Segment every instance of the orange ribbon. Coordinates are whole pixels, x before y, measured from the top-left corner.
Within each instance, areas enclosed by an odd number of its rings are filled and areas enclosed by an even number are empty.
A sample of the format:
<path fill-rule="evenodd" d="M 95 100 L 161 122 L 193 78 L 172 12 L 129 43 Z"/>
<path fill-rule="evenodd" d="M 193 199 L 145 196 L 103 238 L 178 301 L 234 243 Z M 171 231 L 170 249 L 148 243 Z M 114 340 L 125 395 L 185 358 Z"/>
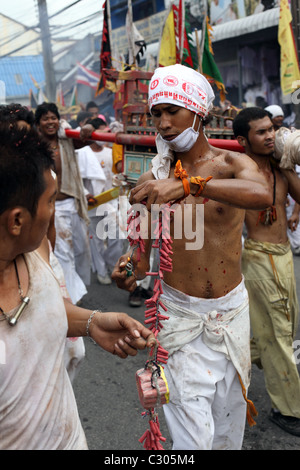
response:
<path fill-rule="evenodd" d="M 205 187 L 207 182 L 212 179 L 212 176 L 206 177 L 208 178 L 203 178 L 199 176 L 194 177 L 192 176 L 190 180 L 190 182 L 199 186 L 199 188 L 195 194 L 194 196 L 197 197 L 199 197 L 203 191 Z"/>
<path fill-rule="evenodd" d="M 184 189 L 184 197 L 187 197 L 190 193 L 190 187 L 187 177 L 188 179 L 188 175 L 186 171 L 182 167 L 181 161 L 179 160 L 178 160 L 175 166 L 174 175 L 176 178 L 181 179 Z"/>

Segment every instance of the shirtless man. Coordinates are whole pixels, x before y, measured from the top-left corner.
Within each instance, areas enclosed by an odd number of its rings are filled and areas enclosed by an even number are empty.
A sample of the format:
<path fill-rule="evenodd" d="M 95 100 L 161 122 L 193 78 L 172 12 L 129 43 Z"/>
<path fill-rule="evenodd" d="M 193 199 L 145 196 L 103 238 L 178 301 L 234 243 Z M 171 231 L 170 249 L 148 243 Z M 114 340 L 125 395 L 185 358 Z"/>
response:
<path fill-rule="evenodd" d="M 49 144 L 52 151 L 55 164 L 55 171 L 57 176 L 58 192 L 55 207 L 55 220 L 56 234 L 55 253 L 62 267 L 66 282 L 67 289 L 72 300 L 75 305 L 87 293 L 86 286 L 90 284 L 90 276 L 91 262 L 87 227 L 89 222 L 87 210 L 87 203 L 72 140 L 66 138 L 65 134 L 57 107 L 54 103 L 43 103 L 37 107 L 35 114 L 36 125 L 40 133 Z"/>
<path fill-rule="evenodd" d="M 163 300 L 168 309 L 169 320 L 165 321 L 159 337 L 163 347 L 169 351 L 169 359 L 165 369 L 170 391 L 170 403 L 164 407 L 166 419 L 175 449 L 240 449 L 243 439 L 246 411 L 239 378 L 246 389 L 249 385 L 250 363 L 248 298 L 241 271 L 242 232 L 246 208 L 263 209 L 271 204 L 270 188 L 255 162 L 247 156 L 211 147 L 203 132 L 203 122 L 209 113 L 214 97 L 211 86 L 203 76 L 189 68 L 179 65 L 156 69 L 149 86 L 149 106 L 158 135 L 156 143 L 158 154 L 152 161 L 152 170 L 142 176 L 131 193 L 131 203 L 137 203 L 146 200 L 146 206 L 150 212 L 152 204 L 160 204 L 181 199 L 185 194 L 183 182 L 174 177 L 174 165 L 179 159 L 188 175 L 190 193 L 179 206 L 182 211 L 185 205 L 191 205 L 194 211 L 198 204 L 204 204 L 204 244 L 201 250 L 186 250 L 186 239 L 173 239 L 173 271 L 164 275 Z M 119 286 L 131 290 L 135 288 L 135 276 L 126 279 L 124 269 L 128 254 L 116 266 L 113 276 Z M 137 266 L 134 255 L 135 275 L 139 278 L 144 277 L 149 265 L 148 258 L 151 242 L 146 239 L 146 253 Z M 205 179 L 212 175 L 198 198 L 199 185 L 192 183 L 190 179 L 200 175 Z M 178 343 L 177 336 L 186 337 L 182 343 Z M 182 335 L 184 328 L 188 334 Z M 185 323 L 188 318 L 189 326 Z"/>
<path fill-rule="evenodd" d="M 282 169 L 271 160 L 274 150 L 275 130 L 268 111 L 258 108 L 245 108 L 235 119 L 233 127 L 236 138 L 251 158 L 259 167 L 273 187 L 273 199 L 271 208 L 261 212 L 247 210 L 245 219 L 247 230 L 247 237 L 244 246 L 242 267 L 249 296 L 250 306 L 250 315 L 253 338 L 251 342 L 251 360 L 264 370 L 266 386 L 272 405 L 270 419 L 287 432 L 300 437 L 300 379 L 296 364 L 293 358 L 293 340 L 297 331 L 299 311 L 294 274 L 293 258 L 287 234 L 288 223 L 286 213 L 286 202 L 288 193 L 298 204 L 300 200 L 300 181 L 295 171 Z"/>
<path fill-rule="evenodd" d="M 65 368 L 63 355 L 66 336 L 89 336 L 104 349 L 123 358 L 136 354 L 138 349 L 144 349 L 147 343 L 150 347 L 154 338 L 150 331 L 124 313 L 91 311 L 73 305 L 62 297 L 59 284 L 49 265 L 49 253 L 46 235 L 50 219 L 54 210 L 56 186 L 51 170 L 53 163 L 51 153 L 34 131 L 0 129 L 0 241 L 0 333 L 1 349 L 0 372 L 0 450 L 86 450 L 86 442 L 79 418 L 74 394 Z M 12 324 L 22 304 L 27 304 L 17 322 Z"/>

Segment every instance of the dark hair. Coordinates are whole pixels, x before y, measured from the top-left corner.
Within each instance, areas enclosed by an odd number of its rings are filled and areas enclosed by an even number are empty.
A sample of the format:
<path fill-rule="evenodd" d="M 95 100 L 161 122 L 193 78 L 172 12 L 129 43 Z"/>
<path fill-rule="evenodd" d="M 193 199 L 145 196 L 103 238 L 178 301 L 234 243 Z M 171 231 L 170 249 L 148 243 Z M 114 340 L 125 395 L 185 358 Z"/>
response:
<path fill-rule="evenodd" d="M 247 139 L 248 137 L 248 133 L 250 129 L 249 122 L 256 120 L 262 119 L 267 116 L 271 118 L 271 114 L 267 111 L 261 108 L 257 107 L 249 107 L 241 110 L 237 115 L 233 121 L 233 131 L 235 137 L 241 136 Z"/>
<path fill-rule="evenodd" d="M 9 128 L 6 125 L 0 124 L 0 214 L 7 210 L 17 206 L 25 207 L 33 217 L 36 213 L 38 202 L 46 187 L 44 179 L 44 171 L 53 168 L 53 163 L 52 152 L 47 144 L 41 140 L 36 130 L 32 129 L 28 131 L 22 128 L 20 129 L 15 125 Z"/>
<path fill-rule="evenodd" d="M 77 116 L 76 121 L 79 126 L 80 122 L 88 118 L 91 118 L 93 114 L 91 112 L 85 111 L 80 111 L 78 115 Z"/>
<path fill-rule="evenodd" d="M 86 107 L 86 111 L 88 111 L 89 108 L 92 108 L 97 107 L 98 110 L 98 105 L 93 101 L 91 101 L 87 103 Z"/>
<path fill-rule="evenodd" d="M 97 129 L 101 126 L 105 125 L 106 127 L 107 125 L 107 124 L 103 119 L 99 118 L 95 118 L 93 119 L 89 119 L 87 122 L 87 124 L 89 124 L 93 125 L 94 128 Z"/>
<path fill-rule="evenodd" d="M 16 122 L 21 120 L 27 122 L 31 127 L 34 123 L 34 113 L 27 108 L 27 107 L 17 103 L 13 103 L 6 105 L 0 105 L 0 122 L 4 122 L 11 123 Z"/>
<path fill-rule="evenodd" d="M 39 124 L 41 117 L 49 112 L 49 111 L 53 113 L 57 116 L 58 119 L 60 119 L 60 115 L 57 107 L 55 103 L 53 103 L 43 102 L 43 103 L 37 106 L 35 113 L 35 121 L 38 125 Z"/>

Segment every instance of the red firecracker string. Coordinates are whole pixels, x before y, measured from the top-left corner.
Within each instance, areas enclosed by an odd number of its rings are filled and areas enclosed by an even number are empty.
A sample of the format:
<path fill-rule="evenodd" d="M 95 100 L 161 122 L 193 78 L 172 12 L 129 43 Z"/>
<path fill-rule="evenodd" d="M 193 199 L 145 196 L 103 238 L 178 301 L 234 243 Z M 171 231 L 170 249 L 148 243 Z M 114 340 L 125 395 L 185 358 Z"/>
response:
<path fill-rule="evenodd" d="M 163 273 L 172 271 L 172 264 L 171 255 L 173 254 L 172 247 L 173 242 L 170 235 L 170 215 L 172 211 L 170 204 L 162 206 L 161 213 L 157 215 L 157 219 L 151 221 L 154 227 L 153 232 L 155 240 L 151 247 L 158 250 L 159 255 L 158 260 L 158 267 L 156 272 L 147 272 L 146 275 L 154 276 L 153 296 L 145 301 L 145 324 L 154 334 L 156 339 L 160 331 L 163 327 L 162 321 L 170 319 L 166 314 L 167 309 L 160 298 L 163 291 L 162 287 Z M 164 450 L 161 443 L 167 440 L 161 435 L 158 417 L 155 407 L 150 409 L 142 413 L 142 416 L 149 415 L 149 428 L 139 440 L 143 445 L 146 450 Z M 134 212 L 132 208 L 129 212 L 128 222 L 128 238 L 130 246 L 137 251 L 137 262 L 141 257 L 141 253 L 146 251 L 144 241 L 140 236 L 140 212 Z M 168 357 L 168 352 L 158 343 L 155 355 L 155 362 L 160 363 L 162 366 L 167 363 Z"/>

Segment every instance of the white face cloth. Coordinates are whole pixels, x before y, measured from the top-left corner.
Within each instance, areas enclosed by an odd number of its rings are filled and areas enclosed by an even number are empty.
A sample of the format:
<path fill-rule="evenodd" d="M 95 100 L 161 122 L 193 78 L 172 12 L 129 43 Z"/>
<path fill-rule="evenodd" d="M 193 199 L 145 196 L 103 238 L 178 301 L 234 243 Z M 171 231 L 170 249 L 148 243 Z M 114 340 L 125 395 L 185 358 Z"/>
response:
<path fill-rule="evenodd" d="M 178 64 L 157 68 L 152 77 L 149 86 L 148 102 L 150 111 L 153 106 L 164 103 L 169 103 L 186 108 L 204 117 L 207 116 L 212 106 L 215 96 L 211 86 L 205 77 L 191 68 Z"/>
<path fill-rule="evenodd" d="M 197 115 L 195 114 L 193 123 L 192 127 L 190 127 L 186 129 L 175 138 L 171 141 L 164 140 L 161 136 L 161 139 L 165 144 L 169 146 L 170 149 L 176 152 L 180 152 L 189 151 L 193 146 L 196 142 L 199 135 L 199 130 L 201 122 L 201 120 L 199 121 L 198 130 L 194 130 L 194 127 Z"/>

